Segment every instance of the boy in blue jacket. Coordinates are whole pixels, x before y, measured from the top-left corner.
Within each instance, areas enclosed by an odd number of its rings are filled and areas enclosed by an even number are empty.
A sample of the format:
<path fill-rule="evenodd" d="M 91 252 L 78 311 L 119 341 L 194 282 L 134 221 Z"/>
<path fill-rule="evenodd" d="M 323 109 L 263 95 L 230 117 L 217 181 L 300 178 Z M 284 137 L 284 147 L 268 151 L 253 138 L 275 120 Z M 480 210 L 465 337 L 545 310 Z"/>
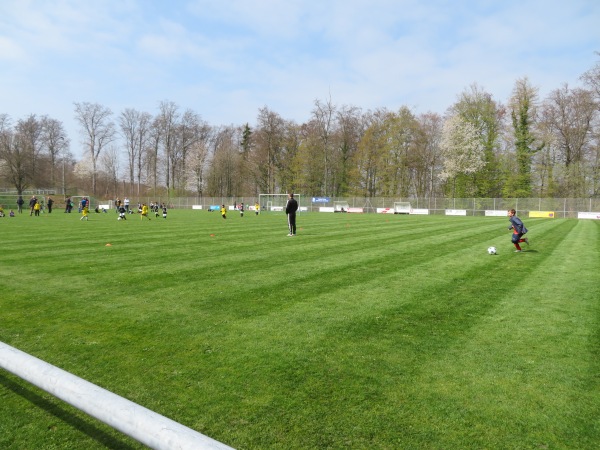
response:
<path fill-rule="evenodd" d="M 515 247 L 516 248 L 515 252 L 521 252 L 522 250 L 519 243 L 524 242 L 529 246 L 529 242 L 528 238 L 521 237 L 526 234 L 528 230 L 520 219 L 516 215 L 515 209 L 510 209 L 508 213 L 509 220 L 511 224 L 508 228 L 509 230 L 513 229 L 513 234 L 511 240 Z"/>

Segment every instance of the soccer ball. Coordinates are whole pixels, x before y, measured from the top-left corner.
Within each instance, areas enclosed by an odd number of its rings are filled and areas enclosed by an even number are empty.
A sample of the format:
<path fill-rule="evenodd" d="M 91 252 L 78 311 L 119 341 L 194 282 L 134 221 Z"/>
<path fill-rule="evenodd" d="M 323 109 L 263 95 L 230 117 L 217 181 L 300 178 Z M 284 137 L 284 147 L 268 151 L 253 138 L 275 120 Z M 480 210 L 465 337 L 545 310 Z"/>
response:
<path fill-rule="evenodd" d="M 497 252 L 496 247 L 492 246 L 490 247 L 488 247 L 487 252 L 488 250 L 488 254 L 493 255 L 495 255 Z"/>

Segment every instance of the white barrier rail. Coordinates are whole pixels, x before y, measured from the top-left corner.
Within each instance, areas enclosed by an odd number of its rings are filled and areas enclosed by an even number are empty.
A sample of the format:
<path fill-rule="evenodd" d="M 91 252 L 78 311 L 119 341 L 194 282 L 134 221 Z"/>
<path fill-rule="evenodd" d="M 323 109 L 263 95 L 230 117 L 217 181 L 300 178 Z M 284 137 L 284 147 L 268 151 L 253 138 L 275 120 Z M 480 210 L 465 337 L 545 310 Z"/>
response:
<path fill-rule="evenodd" d="M 224 450 L 232 448 L 137 404 L 8 345 L 0 341 L 0 367 L 27 381 L 142 443 L 151 448 L 162 450 Z"/>

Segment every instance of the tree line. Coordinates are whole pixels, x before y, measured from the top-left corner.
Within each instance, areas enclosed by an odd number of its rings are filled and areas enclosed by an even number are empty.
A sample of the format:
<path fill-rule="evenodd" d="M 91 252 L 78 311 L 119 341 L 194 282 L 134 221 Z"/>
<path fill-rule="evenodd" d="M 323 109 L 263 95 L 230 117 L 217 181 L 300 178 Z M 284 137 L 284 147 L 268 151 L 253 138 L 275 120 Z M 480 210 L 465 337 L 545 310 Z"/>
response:
<path fill-rule="evenodd" d="M 331 99 L 315 100 L 309 119 L 301 125 L 266 107 L 259 109 L 255 124 L 212 126 L 192 109 L 183 110 L 173 101 L 161 101 L 155 114 L 128 108 L 117 114 L 101 104 L 88 102 L 74 103 L 74 113 L 81 132 L 85 158 L 77 162 L 70 151 L 71 141 L 61 121 L 45 116 L 31 116 L 13 122 L 9 114 L 0 114 L 0 178 L 3 186 L 20 192 L 33 188 L 53 188 L 66 194 L 75 185 L 97 196 L 137 195 L 233 197 L 254 196 L 260 193 L 301 192 L 308 195 L 382 197 L 583 197 L 598 196 L 600 187 L 600 62 L 581 75 L 582 86 L 573 88 L 565 84 L 541 99 L 537 88 L 526 78 L 518 79 L 506 104 L 500 103 L 476 83 L 465 89 L 443 115 L 431 112 L 418 115 L 405 105 L 394 111 L 383 108 L 365 111 L 355 106 L 335 105 Z"/>

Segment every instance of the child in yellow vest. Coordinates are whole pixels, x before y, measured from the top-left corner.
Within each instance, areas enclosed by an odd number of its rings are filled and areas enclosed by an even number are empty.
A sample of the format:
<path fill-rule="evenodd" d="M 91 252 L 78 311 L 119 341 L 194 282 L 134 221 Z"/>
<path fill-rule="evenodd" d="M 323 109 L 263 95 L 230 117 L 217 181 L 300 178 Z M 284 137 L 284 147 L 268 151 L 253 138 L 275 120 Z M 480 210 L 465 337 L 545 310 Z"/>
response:
<path fill-rule="evenodd" d="M 151 220 L 149 216 L 148 218 L 148 206 L 144 203 L 142 206 L 141 217 L 141 219 L 142 221 L 145 216 L 148 220 Z"/>

